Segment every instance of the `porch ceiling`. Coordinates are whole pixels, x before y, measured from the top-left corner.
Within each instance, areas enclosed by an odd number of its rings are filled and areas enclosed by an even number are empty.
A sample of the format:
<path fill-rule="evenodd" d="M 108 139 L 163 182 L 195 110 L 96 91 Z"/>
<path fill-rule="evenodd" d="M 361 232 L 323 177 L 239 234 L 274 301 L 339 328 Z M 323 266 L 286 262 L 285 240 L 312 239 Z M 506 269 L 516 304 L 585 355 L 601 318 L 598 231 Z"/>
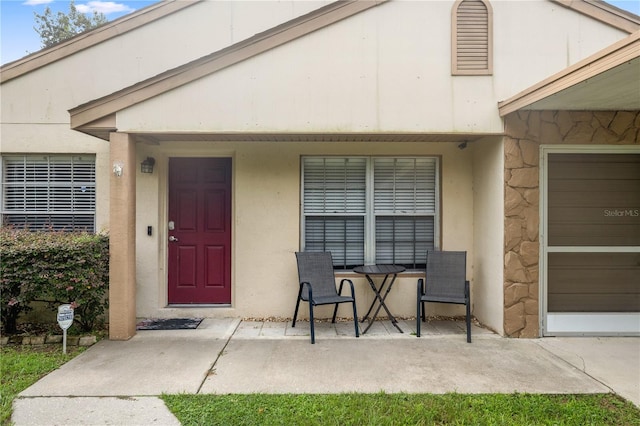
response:
<path fill-rule="evenodd" d="M 445 134 L 421 133 L 148 133 L 133 133 L 138 139 L 147 143 L 201 141 L 230 142 L 357 142 L 472 142 L 487 136 L 501 136 L 501 134 L 476 134 L 467 133 Z"/>
<path fill-rule="evenodd" d="M 607 71 L 578 83 L 560 92 L 529 105 L 526 109 L 541 110 L 558 110 L 562 109 L 583 110 L 640 110 L 640 57 L 620 65 Z"/>

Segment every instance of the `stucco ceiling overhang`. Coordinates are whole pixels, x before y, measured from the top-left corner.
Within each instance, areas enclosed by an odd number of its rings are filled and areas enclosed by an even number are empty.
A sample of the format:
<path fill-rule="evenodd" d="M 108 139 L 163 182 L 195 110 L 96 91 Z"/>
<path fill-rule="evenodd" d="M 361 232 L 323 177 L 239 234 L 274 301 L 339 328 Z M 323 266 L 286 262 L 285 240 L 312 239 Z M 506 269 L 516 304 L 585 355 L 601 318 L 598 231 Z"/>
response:
<path fill-rule="evenodd" d="M 486 137 L 501 137 L 503 134 L 483 133 L 412 133 L 400 132 L 364 133 L 360 132 L 326 133 L 295 132 L 291 133 L 237 132 L 193 132 L 183 133 L 161 132 L 156 133 L 144 132 L 129 132 L 138 142 L 150 144 L 158 144 L 164 142 L 368 142 L 442 142 L 471 143 Z M 83 132 L 105 140 L 109 140 L 109 133 L 117 130 L 113 128 L 97 128 L 84 129 Z"/>
<path fill-rule="evenodd" d="M 640 110 L 640 31 L 636 31 L 628 37 L 527 89 L 509 99 L 499 103 L 500 116 L 519 110 Z"/>

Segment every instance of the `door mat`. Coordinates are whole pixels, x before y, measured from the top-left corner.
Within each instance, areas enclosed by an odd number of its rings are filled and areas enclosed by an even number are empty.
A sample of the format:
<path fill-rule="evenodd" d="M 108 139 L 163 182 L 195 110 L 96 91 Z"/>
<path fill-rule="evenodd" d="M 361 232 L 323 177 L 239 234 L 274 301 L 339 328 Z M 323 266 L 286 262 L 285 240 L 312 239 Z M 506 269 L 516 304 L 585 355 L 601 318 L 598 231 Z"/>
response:
<path fill-rule="evenodd" d="M 204 318 L 173 318 L 171 319 L 149 319 L 139 322 L 136 327 L 137 330 L 168 330 L 191 329 L 196 329 Z"/>

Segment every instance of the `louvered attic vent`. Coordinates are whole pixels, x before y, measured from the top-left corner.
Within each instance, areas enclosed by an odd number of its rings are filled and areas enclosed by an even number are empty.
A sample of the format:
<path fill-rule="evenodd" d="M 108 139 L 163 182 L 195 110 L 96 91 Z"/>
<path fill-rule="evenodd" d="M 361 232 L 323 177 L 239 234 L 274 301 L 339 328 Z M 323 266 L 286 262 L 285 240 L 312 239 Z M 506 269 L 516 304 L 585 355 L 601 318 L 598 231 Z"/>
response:
<path fill-rule="evenodd" d="M 453 5 L 452 16 L 452 75 L 492 75 L 492 8 L 486 0 L 459 0 Z"/>

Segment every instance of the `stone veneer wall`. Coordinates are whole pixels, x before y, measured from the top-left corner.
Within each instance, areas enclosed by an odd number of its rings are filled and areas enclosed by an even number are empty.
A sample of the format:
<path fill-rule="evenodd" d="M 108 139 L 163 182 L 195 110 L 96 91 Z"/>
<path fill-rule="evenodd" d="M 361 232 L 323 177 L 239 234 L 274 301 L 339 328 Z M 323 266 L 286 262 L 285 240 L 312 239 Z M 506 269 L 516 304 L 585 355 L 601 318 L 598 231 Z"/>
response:
<path fill-rule="evenodd" d="M 504 262 L 504 330 L 506 335 L 512 337 L 533 338 L 539 335 L 539 144 L 640 144 L 640 111 L 518 111 L 505 117 L 505 209 Z"/>

